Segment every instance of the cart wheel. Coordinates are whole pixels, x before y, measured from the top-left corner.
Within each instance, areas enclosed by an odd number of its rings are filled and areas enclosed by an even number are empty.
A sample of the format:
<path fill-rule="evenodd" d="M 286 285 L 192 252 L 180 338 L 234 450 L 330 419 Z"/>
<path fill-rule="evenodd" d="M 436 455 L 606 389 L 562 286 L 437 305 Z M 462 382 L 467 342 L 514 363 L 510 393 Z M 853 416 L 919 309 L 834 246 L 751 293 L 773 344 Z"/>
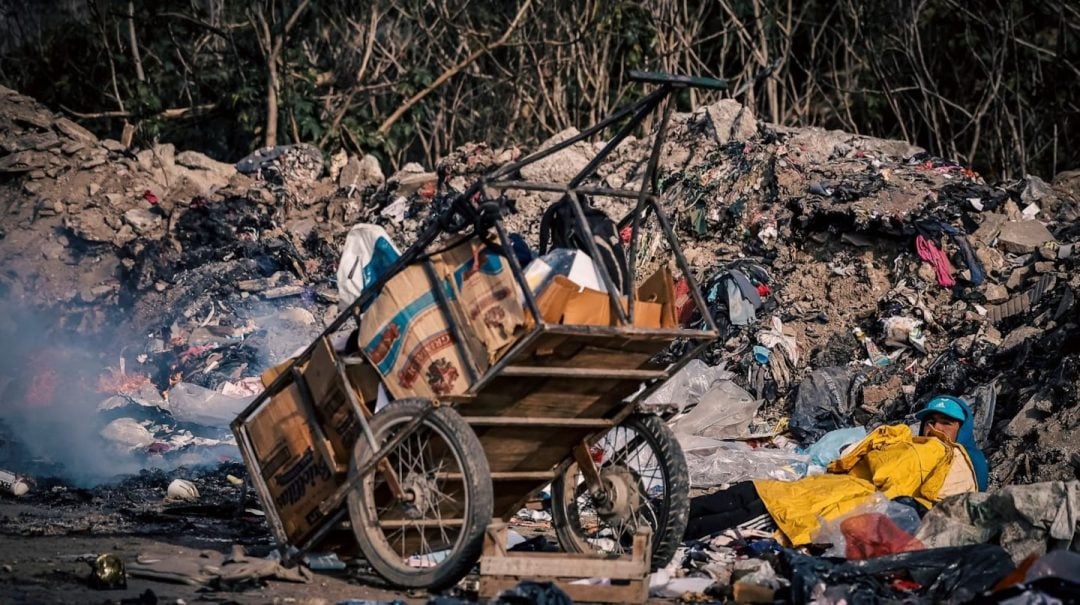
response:
<path fill-rule="evenodd" d="M 605 488 L 599 499 L 591 495 L 577 464 L 573 464 L 552 483 L 552 505 L 553 523 L 560 543 L 567 552 L 597 552 L 621 554 L 630 552 L 636 528 L 644 522 L 652 527 L 652 568 L 656 570 L 668 565 L 681 542 L 687 525 L 689 512 L 689 478 L 685 457 L 671 429 L 657 415 L 639 414 L 628 417 L 624 422 L 607 433 L 591 450 Z"/>
<path fill-rule="evenodd" d="M 422 422 L 386 456 L 386 464 L 378 466 L 361 479 L 359 487 L 348 496 L 349 515 L 358 544 L 371 566 L 389 582 L 402 587 L 440 589 L 453 585 L 468 573 L 480 556 L 485 528 L 493 518 L 493 494 L 486 454 L 471 427 L 452 408 L 440 407 L 431 411 Z M 371 427 L 377 441 L 384 445 L 433 404 L 421 398 L 395 401 L 372 418 Z M 374 454 L 365 438 L 360 437 L 354 450 L 351 473 Z M 405 499 L 394 498 L 382 468 L 390 468 L 401 486 Z"/>

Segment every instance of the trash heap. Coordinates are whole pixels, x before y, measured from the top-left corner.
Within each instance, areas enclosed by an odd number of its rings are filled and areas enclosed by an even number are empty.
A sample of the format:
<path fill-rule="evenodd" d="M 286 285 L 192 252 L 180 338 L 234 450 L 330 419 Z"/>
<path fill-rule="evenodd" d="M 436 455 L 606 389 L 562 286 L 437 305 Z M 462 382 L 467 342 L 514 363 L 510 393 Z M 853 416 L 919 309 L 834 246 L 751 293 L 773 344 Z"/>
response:
<path fill-rule="evenodd" d="M 1080 283 L 1080 171 L 1063 172 L 1048 183 L 1035 176 L 993 185 L 969 169 L 905 143 L 812 128 L 791 129 L 761 122 L 737 102 L 728 100 L 675 116 L 659 162 L 660 196 L 722 337 L 645 403 L 668 415 L 689 459 L 694 489 L 706 489 L 751 478 L 795 478 L 815 471 L 875 425 L 910 421 L 911 414 L 932 392 L 964 396 L 975 410 L 977 436 L 991 466 L 991 492 L 979 506 L 1009 507 L 995 499 L 1037 485 L 1042 501 L 1070 502 L 1080 464 L 1074 433 L 1080 424 L 1080 335 L 1076 299 Z M 404 248 L 452 196 L 492 169 L 521 157 L 521 149 L 480 143 L 458 148 L 430 169 L 411 163 L 386 179 L 375 157 L 334 156 L 326 174 L 320 151 L 304 144 L 260 151 L 232 166 L 162 144 L 139 150 L 96 136 L 15 92 L 0 87 L 0 296 L 14 311 L 0 321 L 0 333 L 16 354 L 0 355 L 0 389 L 7 429 L 75 400 L 101 440 L 146 468 L 237 457 L 224 425 L 259 390 L 259 374 L 308 343 L 339 310 L 338 260 L 350 229 L 358 223 L 379 225 Z M 744 533 L 689 545 L 666 572 L 670 580 L 698 576 L 696 587 L 773 586 L 806 596 L 817 586 L 798 577 L 859 586 L 867 567 L 790 553 Z M 640 186 L 650 138 L 625 142 L 599 167 L 593 185 L 610 187 Z M 600 142 L 576 144 L 520 171 L 524 180 L 564 182 L 592 159 Z M 508 227 L 535 249 L 539 218 L 555 194 L 509 190 Z M 654 220 L 648 220 L 636 262 L 642 277 L 674 264 Z M 63 471 L 40 452 L 16 452 L 5 439 L 0 465 L 28 474 Z M 685 278 L 676 287 L 679 323 L 700 327 Z M 1039 525 L 1042 543 L 1074 536 L 1074 519 Z M 631 208 L 626 200 L 598 197 L 593 202 L 617 221 Z M 907 589 L 946 598 L 938 575 Z M 925 519 L 911 537 L 936 546 Z M 571 128 L 541 145 L 550 146 L 576 133 Z M 1003 544 L 1013 565 L 1021 550 Z M 895 551 L 894 566 L 915 554 Z M 972 532 L 985 542 L 995 530 Z"/>

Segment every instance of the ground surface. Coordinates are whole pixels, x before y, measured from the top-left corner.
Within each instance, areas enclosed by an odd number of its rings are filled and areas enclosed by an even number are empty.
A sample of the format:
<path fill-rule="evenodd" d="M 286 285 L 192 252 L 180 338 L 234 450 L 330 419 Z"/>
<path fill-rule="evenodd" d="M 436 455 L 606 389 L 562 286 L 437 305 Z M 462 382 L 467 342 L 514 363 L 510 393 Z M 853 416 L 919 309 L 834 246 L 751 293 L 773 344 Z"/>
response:
<path fill-rule="evenodd" d="M 129 577 L 126 589 L 96 590 L 89 585 L 90 565 L 83 560 L 111 552 L 127 562 L 134 561 L 139 551 L 169 549 L 180 555 L 196 559 L 203 548 L 226 553 L 234 542 L 223 523 L 195 523 L 182 519 L 172 524 L 151 523 L 143 527 L 112 523 L 109 518 L 83 525 L 88 516 L 77 510 L 50 506 L 1 501 L 0 520 L 4 528 L 0 540 L 0 603 L 156 603 L 197 602 L 253 604 L 258 603 L 331 604 L 352 599 L 425 603 L 430 595 L 395 592 L 362 584 L 351 575 L 316 573 L 312 582 L 304 584 L 270 580 L 263 586 L 231 591 L 212 590 L 204 587 Z M 265 555 L 270 546 L 249 543 L 246 547 L 251 555 Z M 21 535 L 32 532 L 58 532 L 65 525 L 77 530 L 71 533 L 56 535 Z M 146 599 L 149 590 L 157 600 Z"/>

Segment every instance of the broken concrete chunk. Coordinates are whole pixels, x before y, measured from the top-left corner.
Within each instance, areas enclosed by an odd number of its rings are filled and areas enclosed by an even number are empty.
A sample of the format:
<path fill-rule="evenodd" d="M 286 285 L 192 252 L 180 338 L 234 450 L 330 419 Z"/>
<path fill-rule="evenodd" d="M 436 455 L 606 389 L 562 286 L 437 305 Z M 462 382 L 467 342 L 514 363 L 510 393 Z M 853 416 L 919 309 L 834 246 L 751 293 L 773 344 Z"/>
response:
<path fill-rule="evenodd" d="M 1008 291 L 1005 286 L 997 284 L 988 284 L 985 288 L 985 295 L 987 302 L 994 303 L 998 303 L 1007 300 L 1009 296 Z"/>
<path fill-rule="evenodd" d="M 998 238 L 1001 245 L 1007 251 L 1018 254 L 1025 254 L 1033 252 L 1045 242 L 1051 241 L 1055 238 L 1041 222 L 1034 220 L 1008 222 L 1002 225 Z"/>
<path fill-rule="evenodd" d="M 1023 283 L 1032 273 L 1032 267 L 1028 266 L 1022 266 L 1014 270 L 1010 275 L 1005 286 L 1010 290 L 1015 290 L 1020 287 Z"/>
<path fill-rule="evenodd" d="M 1020 326 L 1005 336 L 1001 346 L 1001 351 L 1008 351 L 1022 344 L 1026 341 L 1043 333 L 1043 330 L 1032 326 Z"/>
<path fill-rule="evenodd" d="M 133 228 L 136 233 L 142 234 L 152 230 L 160 225 L 162 219 L 160 215 L 146 208 L 134 208 L 124 213 L 124 221 Z"/>
<path fill-rule="evenodd" d="M 699 111 L 704 112 L 710 121 L 718 141 L 724 143 L 734 140 L 743 141 L 753 136 L 757 131 L 757 121 L 752 111 L 737 101 L 730 99 L 725 99 L 703 108 Z"/>
<path fill-rule="evenodd" d="M 85 143 L 92 143 L 97 141 L 97 137 L 87 129 L 67 118 L 59 117 L 53 122 L 52 126 L 59 132 L 67 137 L 76 141 L 81 141 Z"/>
<path fill-rule="evenodd" d="M 521 168 L 520 172 L 524 179 L 534 182 L 563 183 L 567 182 L 585 167 L 593 156 L 592 150 L 583 141 Z M 555 135 L 540 145 L 538 151 L 549 148 L 580 133 L 576 128 L 569 128 Z M 545 198 L 556 197 L 561 194 L 550 194 L 541 196 Z"/>
<path fill-rule="evenodd" d="M 997 236 L 1003 224 L 1006 222 L 1007 218 L 1004 214 L 994 213 L 981 213 L 982 220 L 979 226 L 973 234 L 974 238 L 986 244 L 990 244 Z"/>
<path fill-rule="evenodd" d="M 90 208 L 75 216 L 69 216 L 65 222 L 68 228 L 77 236 L 86 241 L 103 243 L 111 241 L 115 234 L 114 230 L 106 224 L 106 217 L 102 210 L 95 208 Z"/>
<path fill-rule="evenodd" d="M 217 161 L 203 154 L 192 151 L 183 151 L 175 155 L 175 164 L 191 169 L 208 171 L 227 179 L 237 172 L 233 165 Z"/>

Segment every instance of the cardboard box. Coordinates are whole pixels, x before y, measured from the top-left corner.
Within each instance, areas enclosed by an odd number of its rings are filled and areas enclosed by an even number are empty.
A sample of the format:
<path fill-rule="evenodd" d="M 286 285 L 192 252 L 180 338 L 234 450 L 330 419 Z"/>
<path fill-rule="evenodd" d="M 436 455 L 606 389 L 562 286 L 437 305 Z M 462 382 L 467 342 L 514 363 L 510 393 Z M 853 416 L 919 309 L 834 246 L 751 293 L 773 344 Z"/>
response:
<path fill-rule="evenodd" d="M 466 363 L 458 349 L 457 343 L 449 328 L 448 320 L 439 306 L 432 288 L 439 286 L 431 283 L 425 269 L 420 266 L 410 266 L 389 280 L 380 294 L 364 313 L 359 328 L 359 340 L 361 351 L 384 379 L 385 387 L 395 399 L 414 396 L 433 398 L 446 395 L 463 393 L 469 386 Z"/>
<path fill-rule="evenodd" d="M 465 244 L 454 247 L 432 258 L 437 274 L 444 278 L 452 291 L 451 306 L 463 326 L 482 343 L 489 366 L 501 357 L 502 353 L 520 337 L 524 330 L 525 320 L 524 310 L 518 295 L 520 289 L 514 279 L 507 260 L 501 255 L 492 252 L 480 242 L 471 241 Z"/>
<path fill-rule="evenodd" d="M 297 385 L 292 382 L 258 408 L 246 422 L 247 431 L 274 507 L 280 518 L 287 537 L 292 544 L 305 540 L 324 518 L 318 509 L 320 503 L 330 496 L 344 480 L 344 474 L 335 474 L 333 461 L 324 457 L 312 429 L 312 419 L 304 410 Z M 268 386 L 286 366 L 282 365 L 263 373 L 263 383 Z"/>
<path fill-rule="evenodd" d="M 469 368 L 450 329 L 450 318 L 454 318 L 476 365 L 471 369 L 479 376 L 524 332 L 524 313 L 517 296 L 517 288 L 505 259 L 471 241 L 430 258 L 438 284 L 433 284 L 424 266 L 411 266 L 392 278 L 364 314 L 359 327 L 360 350 L 384 379 L 385 386 L 394 398 L 413 397 L 436 398 L 465 392 L 469 386 Z M 440 309 L 434 287 L 440 287 L 448 299 L 449 307 L 446 313 Z"/>
<path fill-rule="evenodd" d="M 666 328 L 675 326 L 674 311 L 674 285 L 669 270 L 662 268 L 646 280 L 638 290 L 634 308 L 633 326 L 644 328 Z M 573 325 L 613 326 L 618 324 L 617 315 L 612 313 L 610 297 L 606 293 L 586 288 L 571 294 L 566 302 L 562 317 L 562 323 Z M 625 297 L 622 297 L 623 308 L 627 309 Z"/>

